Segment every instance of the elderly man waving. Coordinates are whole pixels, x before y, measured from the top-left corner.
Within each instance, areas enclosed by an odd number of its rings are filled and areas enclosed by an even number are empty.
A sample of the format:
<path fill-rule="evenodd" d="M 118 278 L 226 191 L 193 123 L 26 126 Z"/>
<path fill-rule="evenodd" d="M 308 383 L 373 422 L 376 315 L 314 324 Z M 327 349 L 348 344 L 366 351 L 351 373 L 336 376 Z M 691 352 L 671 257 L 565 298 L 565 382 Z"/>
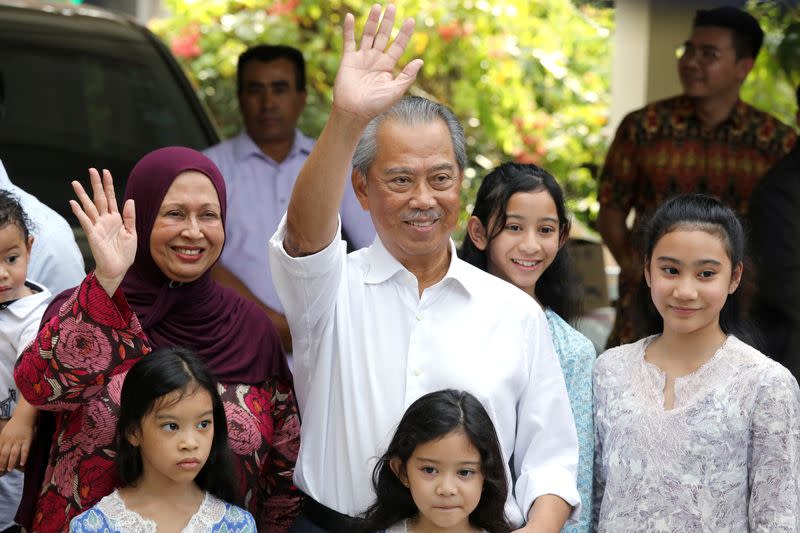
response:
<path fill-rule="evenodd" d="M 423 65 L 420 59 L 413 60 L 395 77 L 394 68 L 413 32 L 413 19 L 405 20 L 393 43 L 389 44 L 396 9 L 389 5 L 381 22 L 379 5 L 372 8 L 358 49 L 354 37 L 354 18 L 348 14 L 344 23 L 344 55 L 334 84 L 334 103 L 329 120 L 297 180 L 286 215 L 269 245 L 272 274 L 294 338 L 295 384 L 303 422 L 295 482 L 309 497 L 293 532 L 353 531 L 353 519 L 373 501 L 370 472 L 406 407 L 425 393 L 445 388 L 465 389 L 479 398 L 493 419 L 506 460 L 513 456 L 515 486 L 505 507 L 509 520 L 524 531 L 558 531 L 569 517 L 576 518 L 580 501 L 576 487 L 577 439 L 563 378 L 541 308 L 520 290 L 457 259 L 451 236 L 459 213 L 459 193 L 466 159 L 463 129 L 449 108 L 422 98 L 401 98 Z M 346 185 L 344 176 L 352 158 L 352 183 L 362 207 L 369 210 L 379 237 L 370 247 L 347 255 L 337 212 Z"/>

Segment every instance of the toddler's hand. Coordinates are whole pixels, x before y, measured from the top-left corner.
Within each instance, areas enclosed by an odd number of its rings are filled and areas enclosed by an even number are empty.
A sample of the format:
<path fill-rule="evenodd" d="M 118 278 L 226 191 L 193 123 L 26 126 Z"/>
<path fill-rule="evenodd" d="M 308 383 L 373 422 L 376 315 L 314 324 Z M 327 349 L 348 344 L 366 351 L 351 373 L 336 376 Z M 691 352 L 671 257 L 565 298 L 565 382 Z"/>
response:
<path fill-rule="evenodd" d="M 15 468 L 23 469 L 27 459 L 34 432 L 34 425 L 23 417 L 12 416 L 12 418 L 8 420 L 0 433 L 0 473 L 6 473 Z"/>

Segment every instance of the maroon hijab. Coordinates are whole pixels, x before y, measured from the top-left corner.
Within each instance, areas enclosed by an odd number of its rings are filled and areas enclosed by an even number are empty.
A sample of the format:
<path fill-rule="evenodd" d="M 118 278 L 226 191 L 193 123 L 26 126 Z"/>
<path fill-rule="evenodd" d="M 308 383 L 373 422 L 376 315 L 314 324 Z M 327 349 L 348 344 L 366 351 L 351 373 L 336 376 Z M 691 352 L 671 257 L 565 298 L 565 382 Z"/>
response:
<path fill-rule="evenodd" d="M 150 236 L 163 199 L 176 177 L 184 171 L 197 171 L 209 177 L 219 197 L 223 226 L 226 218 L 226 192 L 224 180 L 214 163 L 197 151 L 182 147 L 167 147 L 149 153 L 139 161 L 130 174 L 125 193 L 125 200 L 131 198 L 135 201 L 137 242 L 136 258 L 120 286 L 154 347 L 177 345 L 191 348 L 201 356 L 218 379 L 224 383 L 259 384 L 271 376 L 290 381 L 290 375 L 280 344 L 278 333 L 261 308 L 212 280 L 208 270 L 196 280 L 182 285 L 174 283 L 163 274 L 152 258 L 150 247 Z"/>

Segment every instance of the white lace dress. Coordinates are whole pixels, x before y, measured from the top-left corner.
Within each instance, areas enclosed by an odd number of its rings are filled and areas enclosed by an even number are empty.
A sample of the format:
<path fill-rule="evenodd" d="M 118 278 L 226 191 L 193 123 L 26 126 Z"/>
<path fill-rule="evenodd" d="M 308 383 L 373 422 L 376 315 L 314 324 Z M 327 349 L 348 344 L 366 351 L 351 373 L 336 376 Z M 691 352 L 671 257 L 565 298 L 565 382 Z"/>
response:
<path fill-rule="evenodd" d="M 157 533 L 156 523 L 146 519 L 126 507 L 117 490 L 116 490 L 89 509 L 71 520 L 69 531 L 77 533 L 91 532 L 114 533 Z M 206 492 L 204 498 L 198 510 L 190 519 L 182 533 L 256 533 L 254 518 L 246 511 L 219 499 Z"/>
<path fill-rule="evenodd" d="M 377 533 L 414 533 L 409 527 L 409 520 L 404 520 L 396 524 L 395 524 L 389 528 Z M 481 530 L 481 533 L 488 533 L 484 530 Z"/>
<path fill-rule="evenodd" d="M 800 532 L 800 388 L 788 370 L 731 335 L 713 357 L 697 371 L 675 381 L 675 404 L 672 410 L 663 409 L 665 374 L 644 359 L 644 349 L 656 337 L 651 337 L 607 351 L 596 361 L 593 378 L 595 401 L 595 522 L 599 532 L 731 532 Z"/>

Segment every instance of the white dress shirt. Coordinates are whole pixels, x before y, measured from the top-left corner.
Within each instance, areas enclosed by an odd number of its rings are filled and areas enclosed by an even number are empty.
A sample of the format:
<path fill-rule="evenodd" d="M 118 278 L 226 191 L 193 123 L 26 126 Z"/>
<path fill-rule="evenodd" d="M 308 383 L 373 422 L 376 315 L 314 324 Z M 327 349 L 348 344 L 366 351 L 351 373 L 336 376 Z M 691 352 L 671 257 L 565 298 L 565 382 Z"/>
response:
<path fill-rule="evenodd" d="M 33 225 L 31 233 L 35 238 L 28 267 L 27 278 L 33 279 L 47 287 L 51 295 L 56 295 L 66 289 L 75 287 L 82 281 L 86 274 L 82 255 L 77 245 L 71 228 L 65 219 L 35 197 L 12 183 L 0 160 L 0 189 L 8 190 L 18 198 L 23 209 Z"/>
<path fill-rule="evenodd" d="M 222 264 L 250 289 L 264 304 L 278 312 L 284 311 L 272 283 L 268 258 L 267 239 L 277 228 L 282 216 L 286 211 L 295 181 L 316 141 L 296 130 L 294 143 L 287 157 L 280 164 L 267 156 L 245 132 L 229 140 L 208 148 L 203 153 L 217 165 L 225 180 L 227 192 L 226 242 L 220 260 Z M 341 207 L 344 228 L 355 249 L 367 246 L 374 240 L 375 233 L 369 213 L 363 210 L 357 200 L 351 186 L 347 186 Z"/>
<path fill-rule="evenodd" d="M 40 292 L 23 297 L 0 310 L 0 418 L 9 419 L 20 395 L 13 377 L 13 370 L 19 355 L 36 336 L 39 329 L 39 324 L 52 296 L 50 292 L 39 284 L 28 280 L 39 288 Z M 13 519 L 21 500 L 24 474 L 16 469 L 0 477 L 0 532 L 15 524 Z"/>
<path fill-rule="evenodd" d="M 296 486 L 324 505 L 352 517 L 361 513 L 374 501 L 371 476 L 376 460 L 385 450 L 405 409 L 423 394 L 446 388 L 468 390 L 481 401 L 495 424 L 506 466 L 513 453 L 516 484 L 513 494 L 508 468 L 509 494 L 505 512 L 513 524 L 520 525 L 536 496 L 554 493 L 576 507 L 572 518 L 577 519 L 580 501 L 576 487 L 577 437 L 563 377 L 544 315 L 534 300 L 513 286 L 458 259 L 451 240 L 452 259 L 446 276 L 419 296 L 417 278 L 388 253 L 378 237 L 370 247 L 346 255 L 345 243 L 338 236 L 324 250 L 309 256 L 292 258 L 283 249 L 285 217 L 269 244 L 272 275 L 287 316 L 294 343 L 294 378 L 302 421 L 300 450 L 295 472 Z"/>

